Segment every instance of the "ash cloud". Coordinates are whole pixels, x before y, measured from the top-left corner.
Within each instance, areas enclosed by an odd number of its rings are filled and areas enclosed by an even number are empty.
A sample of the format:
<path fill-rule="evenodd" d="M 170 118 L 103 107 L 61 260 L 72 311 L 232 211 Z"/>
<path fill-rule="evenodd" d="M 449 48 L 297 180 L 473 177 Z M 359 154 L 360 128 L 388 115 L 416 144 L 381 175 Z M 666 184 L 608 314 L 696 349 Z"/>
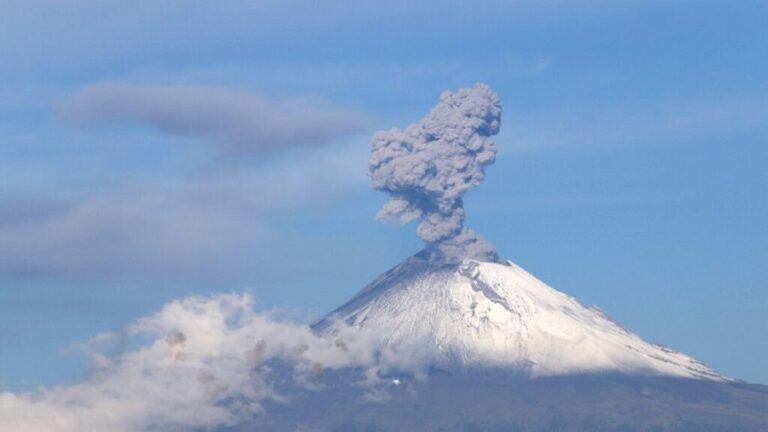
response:
<path fill-rule="evenodd" d="M 443 93 L 438 103 L 421 121 L 402 130 L 396 128 L 377 132 L 373 139 L 369 167 L 373 188 L 390 193 L 390 198 L 377 215 L 378 219 L 394 219 L 405 223 L 421 218 L 416 232 L 427 244 L 433 261 L 456 262 L 466 258 L 494 261 L 498 259 L 494 246 L 464 225 L 465 215 L 462 198 L 464 194 L 481 183 L 485 177 L 484 168 L 495 161 L 496 147 L 491 139 L 500 129 L 501 102 L 499 97 L 489 86 L 479 83 L 473 87 Z"/>

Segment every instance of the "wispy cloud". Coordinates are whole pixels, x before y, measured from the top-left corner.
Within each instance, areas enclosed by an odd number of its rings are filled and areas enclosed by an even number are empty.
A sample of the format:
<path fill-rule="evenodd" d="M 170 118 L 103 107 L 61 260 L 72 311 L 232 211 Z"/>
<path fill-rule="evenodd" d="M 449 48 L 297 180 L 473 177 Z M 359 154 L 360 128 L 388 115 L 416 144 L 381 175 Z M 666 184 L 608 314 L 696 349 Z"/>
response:
<path fill-rule="evenodd" d="M 557 63 L 554 59 L 545 55 L 525 56 L 506 56 L 499 58 L 493 57 L 471 62 L 442 59 L 363 59 L 354 61 L 314 63 L 265 63 L 174 69 L 152 68 L 134 69 L 121 76 L 121 80 L 154 83 L 174 82 L 181 83 L 205 83 L 238 82 L 254 88 L 262 88 L 289 94 L 316 93 L 337 95 L 346 100 L 375 102 L 377 109 L 389 113 L 396 111 L 403 116 L 403 110 L 423 109 L 425 104 L 446 88 L 470 85 L 475 82 L 506 83 L 537 78 L 550 72 Z M 401 120 L 406 121 L 411 116 L 419 113 L 409 113 Z"/>
<path fill-rule="evenodd" d="M 657 103 L 640 107 L 622 106 L 592 108 L 588 107 L 575 107 L 567 111 L 544 116 L 535 116 L 506 111 L 504 121 L 511 134 L 506 134 L 510 144 L 501 147 L 509 152 L 564 149 L 607 148 L 639 144 L 655 144 L 662 145 L 754 130 L 762 130 L 766 128 L 768 117 L 768 98 L 761 96 L 735 97 L 720 99 L 683 100 Z"/>
<path fill-rule="evenodd" d="M 367 124 L 366 116 L 358 111 L 341 108 L 317 99 L 308 98 L 285 101 L 271 101 L 249 93 L 220 87 L 183 85 L 140 85 L 113 82 L 90 85 L 58 107 L 59 117 L 72 124 L 84 127 L 138 126 L 150 128 L 165 134 L 202 140 L 219 146 L 224 152 L 236 155 L 249 154 L 261 155 L 283 151 L 296 147 L 325 145 L 341 137 L 363 130 Z"/>
<path fill-rule="evenodd" d="M 361 129 L 366 123 L 366 115 L 308 98 L 277 102 L 239 91 L 211 86 L 147 86 L 118 83 L 105 83 L 88 87 L 59 107 L 59 117 L 82 126 L 111 128 L 132 125 L 154 128 L 161 133 L 203 141 L 215 147 L 222 156 L 238 156 L 231 161 L 249 161 L 235 168 L 230 165 L 200 174 L 103 188 L 89 195 L 63 200 L 20 192 L 0 198 L 0 279 L 53 278 L 130 278 L 149 276 L 189 278 L 202 275 L 213 276 L 228 272 L 242 273 L 253 250 L 266 250 L 271 241 L 280 243 L 270 218 L 289 211 L 308 211 L 315 206 L 320 207 L 349 191 L 365 184 L 366 142 L 339 139 Z M 280 155 L 266 163 L 240 156 Z"/>
<path fill-rule="evenodd" d="M 7 226 L 32 223 L 62 214 L 68 209 L 69 203 L 60 200 L 17 196 L 11 196 L 7 197 L 0 197 L 0 230 Z"/>
<path fill-rule="evenodd" d="M 253 169 L 217 172 L 202 178 L 141 185 L 89 196 L 79 201 L 61 203 L 57 201 L 34 198 L 6 198 L 0 211 L 0 279 L 38 277 L 135 277 L 143 275 L 190 277 L 203 273 L 210 275 L 247 268 L 247 251 L 266 247 L 276 239 L 276 231 L 271 225 L 271 217 L 290 211 L 301 212 L 327 205 L 350 191 L 365 187 L 364 163 L 367 148 L 353 145 L 320 149 L 304 153 L 300 159 Z"/>

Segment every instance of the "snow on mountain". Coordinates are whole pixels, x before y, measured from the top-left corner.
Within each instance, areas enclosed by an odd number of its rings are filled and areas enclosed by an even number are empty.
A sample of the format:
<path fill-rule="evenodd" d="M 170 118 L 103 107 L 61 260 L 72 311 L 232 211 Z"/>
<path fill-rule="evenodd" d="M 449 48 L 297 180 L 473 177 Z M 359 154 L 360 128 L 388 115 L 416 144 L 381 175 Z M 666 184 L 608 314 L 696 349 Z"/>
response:
<path fill-rule="evenodd" d="M 533 377 L 588 373 L 614 372 L 652 376 L 656 375 L 724 381 L 728 380 L 691 357 L 648 342 L 617 324 L 596 307 L 587 308 L 571 297 L 548 286 L 512 262 L 500 263 L 465 260 L 459 265 L 434 266 L 423 253 L 410 258 L 381 276 L 349 301 L 315 325 L 314 329 L 328 336 L 336 333 L 341 326 L 349 325 L 377 335 L 383 348 L 412 349 L 436 366 L 451 367 L 489 366 L 510 368 Z"/>

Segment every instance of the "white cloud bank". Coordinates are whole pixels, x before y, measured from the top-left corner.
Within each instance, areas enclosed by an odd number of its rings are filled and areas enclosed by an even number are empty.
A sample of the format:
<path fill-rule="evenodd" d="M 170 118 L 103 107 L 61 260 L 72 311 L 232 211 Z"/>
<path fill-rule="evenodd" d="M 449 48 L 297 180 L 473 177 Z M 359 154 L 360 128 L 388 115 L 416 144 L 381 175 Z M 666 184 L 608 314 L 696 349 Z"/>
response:
<path fill-rule="evenodd" d="M 374 336 L 346 327 L 334 338 L 317 337 L 308 326 L 279 322 L 267 314 L 254 312 L 252 296 L 226 293 L 212 297 L 190 297 L 168 303 L 158 313 L 136 321 L 123 335 L 107 334 L 97 336 L 85 345 L 93 361 L 94 372 L 82 383 L 29 393 L 0 393 L 0 430 L 32 432 L 76 432 L 87 431 L 133 432 L 148 431 L 166 432 L 234 425 L 244 421 L 254 421 L 264 414 L 263 402 L 289 403 L 291 394 L 271 386 L 271 379 L 276 373 L 270 365 L 280 359 L 292 366 L 290 380 L 294 388 L 310 391 L 317 386 L 312 379 L 328 370 L 350 367 L 362 368 L 360 387 L 373 396 L 381 393 L 379 375 L 392 367 L 418 369 L 413 352 L 405 356 L 395 352 L 381 353 L 372 348 L 377 345 Z M 101 346 L 122 345 L 122 353 L 109 356 Z"/>

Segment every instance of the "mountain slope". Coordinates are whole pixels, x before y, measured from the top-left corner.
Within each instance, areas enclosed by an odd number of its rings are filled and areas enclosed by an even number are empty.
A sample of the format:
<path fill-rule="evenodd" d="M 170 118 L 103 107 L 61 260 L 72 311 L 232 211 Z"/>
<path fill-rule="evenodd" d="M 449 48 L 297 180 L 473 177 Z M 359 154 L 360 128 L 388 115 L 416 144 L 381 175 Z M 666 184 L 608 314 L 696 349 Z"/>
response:
<path fill-rule="evenodd" d="M 692 358 L 664 347 L 649 343 L 618 325 L 597 308 L 586 308 L 572 298 L 548 286 L 511 262 L 496 263 L 465 260 L 459 265 L 434 266 L 424 253 L 411 258 L 383 275 L 316 325 L 315 329 L 324 333 L 333 333 L 338 322 L 378 334 L 385 346 L 399 347 L 412 346 L 438 367 L 479 366 L 506 367 L 533 377 L 585 373 L 616 373 L 669 376 L 718 380 L 727 380 Z"/>
<path fill-rule="evenodd" d="M 291 367 L 277 362 L 269 366 L 278 376 L 272 383 L 281 397 L 264 402 L 265 416 L 226 431 L 382 431 L 627 432 L 764 432 L 768 430 L 768 387 L 746 384 L 721 376 L 690 357 L 647 342 L 615 323 L 597 308 L 585 308 L 574 299 L 551 288 L 512 263 L 485 262 L 466 260 L 459 264 L 435 264 L 426 250 L 395 267 L 312 327 L 346 353 L 350 333 L 374 335 L 360 340 L 375 341 L 371 346 L 389 366 L 379 368 L 351 367 L 320 370 L 298 390 L 291 385 Z M 392 367 L 392 358 L 404 353 L 420 367 Z"/>
<path fill-rule="evenodd" d="M 390 385 L 383 397 L 374 402 L 366 398 L 354 381 L 343 375 L 332 374 L 322 377 L 323 390 L 305 393 L 291 399 L 290 404 L 270 404 L 266 408 L 271 415 L 257 426 L 251 425 L 236 431 L 300 431 L 351 432 L 355 431 L 464 432 L 765 432 L 768 428 L 768 387 L 710 380 L 630 375 L 581 374 L 528 379 L 512 376 L 503 369 L 474 370 L 458 373 L 434 372 L 425 380 L 400 377 L 400 385 Z"/>

